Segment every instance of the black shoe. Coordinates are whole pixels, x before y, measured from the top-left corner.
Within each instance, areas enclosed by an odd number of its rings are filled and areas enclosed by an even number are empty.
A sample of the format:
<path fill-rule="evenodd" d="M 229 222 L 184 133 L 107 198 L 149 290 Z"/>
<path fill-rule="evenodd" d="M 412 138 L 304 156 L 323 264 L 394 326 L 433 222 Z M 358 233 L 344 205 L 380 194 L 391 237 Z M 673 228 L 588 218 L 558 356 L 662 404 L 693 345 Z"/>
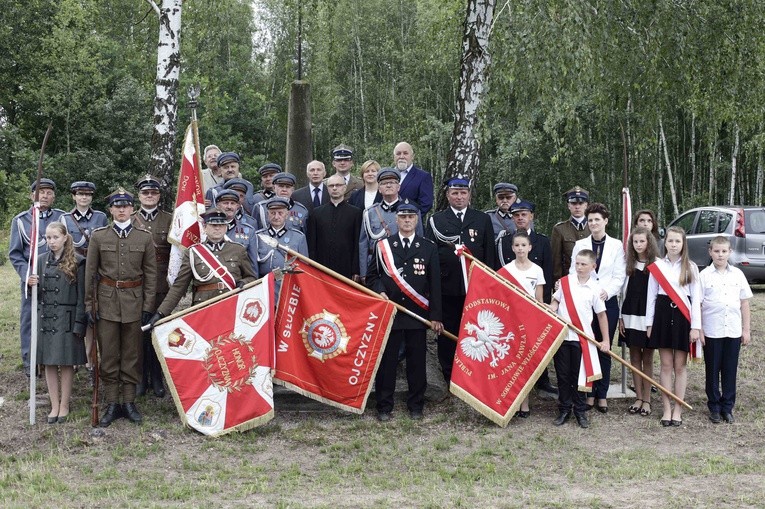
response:
<path fill-rule="evenodd" d="M 682 420 L 676 420 L 672 419 L 670 422 L 672 426 L 677 427 L 683 426 L 682 425 Z"/>
<path fill-rule="evenodd" d="M 163 382 L 161 378 L 153 378 L 151 383 L 153 392 L 156 397 L 161 398 L 165 397 L 166 391 Z"/>
<path fill-rule="evenodd" d="M 608 406 L 595 405 L 596 410 L 604 414 L 608 413 Z"/>
<path fill-rule="evenodd" d="M 579 413 L 575 415 L 578 424 L 581 428 L 585 428 L 585 429 L 589 427 L 589 422 L 587 417 L 585 413 Z"/>
<path fill-rule="evenodd" d="M 99 427 L 107 427 L 115 420 L 121 417 L 123 417 L 122 406 L 116 403 L 109 403 L 104 414 L 101 418 L 99 422 Z"/>
<path fill-rule="evenodd" d="M 571 416 L 571 412 L 569 411 L 563 412 L 565 411 L 561 411 L 558 416 L 553 422 L 554 425 L 559 426 L 563 425 L 564 424 L 568 421 Z"/>
<path fill-rule="evenodd" d="M 387 422 L 391 420 L 392 419 L 391 414 L 390 412 L 378 412 L 377 417 L 378 421 L 383 422 Z"/>
<path fill-rule="evenodd" d="M 142 416 L 138 410 L 134 403 L 125 403 L 123 406 L 123 410 L 126 417 L 132 422 L 138 424 L 142 423 Z"/>
<path fill-rule="evenodd" d="M 558 391 L 557 387 L 553 386 L 549 381 L 543 381 L 534 386 L 538 390 L 557 395 Z"/>
<path fill-rule="evenodd" d="M 670 420 L 665 419 L 661 419 L 660 422 L 663 427 L 668 427 L 672 426 L 672 421 Z"/>
<path fill-rule="evenodd" d="M 422 410 L 412 410 L 409 412 L 411 420 L 422 420 L 424 417 Z"/>
<path fill-rule="evenodd" d="M 721 414 L 718 412 L 713 412 L 709 414 L 709 419 L 712 423 L 717 424 L 721 423 L 722 419 Z"/>
<path fill-rule="evenodd" d="M 52 416 L 54 417 L 49 416 L 48 418 L 47 416 L 47 424 L 53 424 L 57 423 L 58 419 L 58 416 Z"/>
<path fill-rule="evenodd" d="M 733 414 L 730 412 L 722 412 L 721 415 L 722 419 L 727 423 L 734 423 L 735 421 Z"/>
<path fill-rule="evenodd" d="M 518 410 L 515 415 L 520 418 L 528 418 L 530 415 L 530 410 L 525 411 L 523 410 Z"/>

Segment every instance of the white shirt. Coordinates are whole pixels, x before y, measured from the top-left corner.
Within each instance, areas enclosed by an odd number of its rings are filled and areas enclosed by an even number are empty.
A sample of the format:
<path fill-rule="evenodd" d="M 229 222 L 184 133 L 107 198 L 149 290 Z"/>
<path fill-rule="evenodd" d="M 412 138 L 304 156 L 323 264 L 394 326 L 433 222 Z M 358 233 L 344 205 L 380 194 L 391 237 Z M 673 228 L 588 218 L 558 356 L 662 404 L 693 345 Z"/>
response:
<path fill-rule="evenodd" d="M 714 266 L 710 265 L 700 272 L 699 277 L 702 289 L 701 314 L 702 327 L 704 336 L 714 338 L 741 338 L 743 330 L 742 326 L 741 301 L 752 298 L 753 294 L 744 274 L 741 270 L 728 264 L 721 274 Z"/>
<path fill-rule="evenodd" d="M 403 246 L 404 245 L 404 239 L 408 239 L 409 244 L 409 248 L 413 246 L 413 241 L 415 236 L 413 233 L 411 236 L 407 237 L 403 236 L 399 231 L 399 236 Z"/>
<path fill-rule="evenodd" d="M 531 265 L 528 269 L 522 270 L 516 265 L 516 260 L 512 260 L 511 262 L 505 265 L 505 269 L 520 283 L 525 291 L 534 298 L 536 298 L 535 291 L 536 287 L 542 285 L 546 284 L 542 268 L 532 262 Z"/>
<path fill-rule="evenodd" d="M 312 185 L 314 184 L 309 184 L 310 193 L 311 201 L 313 201 L 314 197 L 317 196 L 316 190 L 319 190 L 318 195 L 319 203 L 323 205 L 322 195 L 323 183 L 321 183 L 317 186 Z"/>
<path fill-rule="evenodd" d="M 591 276 L 597 280 L 600 287 L 606 291 L 609 299 L 619 294 L 626 278 L 626 262 L 623 249 L 622 242 L 607 235 L 606 235 L 599 267 L 597 272 L 593 271 Z M 586 249 L 592 249 L 592 235 L 576 241 L 573 248 L 569 273 L 572 277 L 576 276 L 575 271 L 576 267 L 575 263 L 576 257 L 581 250 Z"/>
<path fill-rule="evenodd" d="M 400 172 L 400 182 L 398 183 L 402 184 L 405 179 L 408 175 L 409 171 L 412 169 L 413 165 L 414 164 L 410 164 L 407 168 L 401 171 Z"/>
<path fill-rule="evenodd" d="M 682 287 L 682 289 L 689 298 L 691 305 L 690 311 L 691 315 L 690 327 L 693 329 L 701 329 L 701 314 L 700 310 L 701 300 L 701 286 L 699 282 L 699 276 L 698 269 L 695 263 L 690 262 L 690 266 L 693 278 L 691 283 Z M 655 312 L 655 303 L 657 295 L 668 295 L 651 274 L 648 284 L 648 297 L 646 307 L 646 322 L 647 326 L 652 326 Z M 681 269 L 681 260 L 679 259 L 674 263 L 670 262 L 669 257 L 662 259 L 657 259 L 655 263 L 663 263 L 667 268 L 665 274 L 669 282 L 678 282 L 680 277 Z"/>
<path fill-rule="evenodd" d="M 599 285 L 595 279 L 591 277 L 584 283 L 579 283 L 577 276 L 575 275 L 569 277 L 572 299 L 575 303 L 576 311 L 582 323 L 582 330 L 589 336 L 594 338 L 592 327 L 593 313 L 597 314 L 606 310 L 605 303 L 601 300 L 599 296 L 601 289 Z M 572 322 L 571 318 L 572 314 L 568 311 L 561 287 L 553 294 L 553 299 L 559 302 L 557 314 L 567 321 Z M 568 334 L 564 341 L 579 341 L 578 334 L 569 328 Z"/>
<path fill-rule="evenodd" d="M 365 190 L 364 205 L 365 209 L 370 207 L 374 204 L 374 200 L 376 196 L 378 191 L 377 190 L 371 191 Z"/>
<path fill-rule="evenodd" d="M 461 220 L 462 221 L 464 222 L 467 208 L 460 210 L 450 206 L 450 208 L 455 215 L 455 216 L 459 218 L 461 216 L 457 216 L 458 213 L 462 213 Z"/>

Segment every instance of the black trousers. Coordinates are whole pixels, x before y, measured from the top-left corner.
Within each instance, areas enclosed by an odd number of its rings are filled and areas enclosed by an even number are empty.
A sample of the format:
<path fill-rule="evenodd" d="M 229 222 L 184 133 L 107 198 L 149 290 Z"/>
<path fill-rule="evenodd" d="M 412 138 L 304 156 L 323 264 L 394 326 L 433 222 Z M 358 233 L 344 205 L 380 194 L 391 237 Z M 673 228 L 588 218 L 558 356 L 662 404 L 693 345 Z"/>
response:
<path fill-rule="evenodd" d="M 460 331 L 459 329 L 465 300 L 465 296 L 442 295 L 442 302 L 443 322 L 445 331 L 449 332 L 459 337 Z M 439 363 L 446 383 L 450 384 L 453 363 L 457 345 L 454 340 L 439 334 L 437 341 L 437 350 Z"/>
<path fill-rule="evenodd" d="M 558 384 L 558 407 L 560 412 L 570 412 L 573 407 L 574 414 L 580 414 L 586 412 L 585 400 L 582 393 L 578 391 L 578 378 L 582 353 L 579 342 L 571 341 L 563 341 L 560 347 L 554 356 L 554 362 Z"/>
<path fill-rule="evenodd" d="M 396 384 L 396 374 L 399 360 L 398 355 L 400 345 L 405 343 L 406 359 L 406 371 L 408 386 L 407 408 L 411 411 L 422 411 L 427 384 L 426 373 L 426 329 L 393 329 L 390 334 L 375 379 L 377 410 L 381 413 L 388 413 L 392 411 L 394 406 L 394 396 Z"/>
<path fill-rule="evenodd" d="M 741 344 L 741 338 L 712 338 L 706 337 L 703 349 L 706 375 L 705 387 L 708 400 L 708 407 L 711 412 L 721 412 L 732 413 L 736 397 L 736 389 L 737 369 Z"/>
<path fill-rule="evenodd" d="M 593 382 L 593 391 L 591 394 L 597 399 L 606 399 L 610 383 L 611 366 L 612 364 L 611 357 L 598 349 L 598 357 L 600 362 L 602 373 L 602 378 Z M 614 335 L 618 324 L 619 312 L 618 297 L 613 297 L 605 301 L 606 309 L 606 313 L 608 324 L 609 344 L 612 344 Z M 598 341 L 602 341 L 600 331 L 600 326 L 596 315 L 592 323 L 594 338 Z"/>

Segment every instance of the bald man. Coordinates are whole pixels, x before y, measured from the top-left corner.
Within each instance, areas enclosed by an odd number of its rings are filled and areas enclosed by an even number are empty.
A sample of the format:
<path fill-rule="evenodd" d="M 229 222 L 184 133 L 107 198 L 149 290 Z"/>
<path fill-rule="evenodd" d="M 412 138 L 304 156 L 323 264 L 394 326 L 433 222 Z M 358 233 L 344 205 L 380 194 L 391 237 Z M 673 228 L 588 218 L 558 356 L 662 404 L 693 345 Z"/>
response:
<path fill-rule="evenodd" d="M 414 156 L 414 152 L 410 144 L 402 141 L 395 146 L 393 153 L 394 165 L 400 173 L 401 177 L 399 194 L 402 199 L 408 199 L 417 203 L 420 209 L 423 218 L 432 209 L 434 192 L 433 181 L 431 174 L 418 167 L 413 164 Z"/>
<path fill-rule="evenodd" d="M 308 210 L 310 214 L 316 208 L 329 202 L 329 194 L 326 186 L 323 181 L 326 176 L 326 167 L 321 161 L 313 160 L 307 164 L 306 173 L 309 182 L 307 186 L 295 190 L 292 195 L 292 199 L 304 205 Z"/>

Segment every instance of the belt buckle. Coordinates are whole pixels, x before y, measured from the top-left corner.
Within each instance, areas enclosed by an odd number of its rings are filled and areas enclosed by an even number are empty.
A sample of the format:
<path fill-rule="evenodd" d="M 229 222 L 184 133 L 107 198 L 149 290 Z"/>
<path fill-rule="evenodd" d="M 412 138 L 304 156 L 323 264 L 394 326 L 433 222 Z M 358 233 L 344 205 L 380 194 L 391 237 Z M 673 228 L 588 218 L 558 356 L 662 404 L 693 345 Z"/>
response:
<path fill-rule="evenodd" d="M 123 281 L 121 281 L 117 280 L 116 282 L 115 280 L 115 286 L 117 289 L 121 289 L 124 288 L 123 285 Z"/>
<path fill-rule="evenodd" d="M 224 284 L 225 283 L 219 282 L 217 284 L 218 290 L 225 290 L 226 288 Z"/>
<path fill-rule="evenodd" d="M 672 309 L 676 309 L 678 307 L 674 302 L 670 302 L 670 306 Z"/>

